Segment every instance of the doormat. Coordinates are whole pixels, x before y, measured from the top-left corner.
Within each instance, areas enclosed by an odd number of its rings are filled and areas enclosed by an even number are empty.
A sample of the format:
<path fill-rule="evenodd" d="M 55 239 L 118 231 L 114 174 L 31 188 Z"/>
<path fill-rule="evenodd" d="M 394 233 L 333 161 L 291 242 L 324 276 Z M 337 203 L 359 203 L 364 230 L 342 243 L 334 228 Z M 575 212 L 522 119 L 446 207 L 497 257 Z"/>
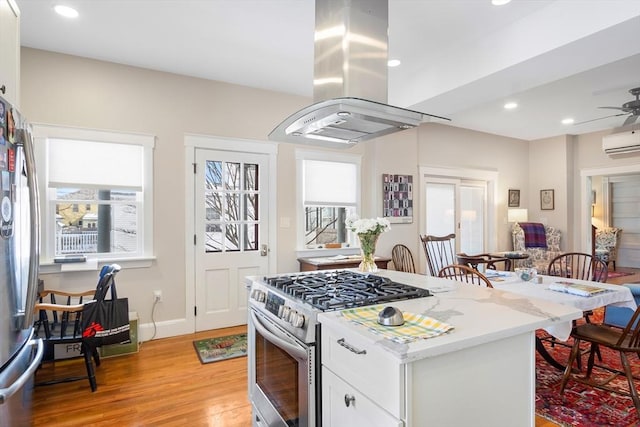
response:
<path fill-rule="evenodd" d="M 535 406 L 537 415 L 561 426 L 592 427 L 606 426 L 629 427 L 640 425 L 640 420 L 637 414 L 631 397 L 598 389 L 570 380 L 568 382 L 563 395 L 560 395 L 560 385 L 563 373 L 550 365 L 539 356 L 536 351 L 536 393 Z M 545 345 L 553 357 L 561 363 L 565 363 L 568 359 L 570 348 L 560 345 L 551 346 Z M 601 352 L 603 359 L 606 363 L 621 367 L 618 353 L 601 347 Z M 628 354 L 634 377 L 640 376 L 640 360 L 634 355 Z M 610 385 L 621 390 L 628 390 L 627 379 L 623 376 L 614 380 Z M 593 375 L 601 378 L 603 372 L 594 367 Z M 588 355 L 582 355 L 583 373 L 588 359 Z M 636 380 L 636 388 L 640 389 L 640 381 Z"/>
<path fill-rule="evenodd" d="M 205 364 L 228 359 L 246 356 L 247 352 L 247 333 L 226 336 L 193 341 L 194 347 L 202 364 Z"/>
<path fill-rule="evenodd" d="M 632 274 L 633 273 L 623 272 L 609 271 L 608 274 L 607 278 L 610 279 L 619 277 L 628 276 Z"/>

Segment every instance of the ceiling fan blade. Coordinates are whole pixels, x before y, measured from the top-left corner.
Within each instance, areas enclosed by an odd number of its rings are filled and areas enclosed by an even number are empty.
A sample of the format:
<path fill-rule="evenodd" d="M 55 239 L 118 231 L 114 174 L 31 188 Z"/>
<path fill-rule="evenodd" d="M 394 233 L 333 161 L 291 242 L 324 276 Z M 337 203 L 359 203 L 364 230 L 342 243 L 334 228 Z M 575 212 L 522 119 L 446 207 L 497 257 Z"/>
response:
<path fill-rule="evenodd" d="M 629 116 L 625 121 L 624 120 L 623 126 L 629 125 L 635 122 L 640 116 L 640 115 L 637 114 Z"/>
<path fill-rule="evenodd" d="M 614 109 L 623 111 L 627 110 L 625 108 L 621 107 L 603 106 L 598 107 L 596 108 L 605 109 Z"/>
<path fill-rule="evenodd" d="M 576 123 L 574 123 L 574 127 L 576 125 L 579 125 L 591 122 L 608 118 L 612 117 L 623 116 L 628 114 L 626 113 L 618 113 L 620 114 L 616 114 L 602 117 L 588 120 Z"/>

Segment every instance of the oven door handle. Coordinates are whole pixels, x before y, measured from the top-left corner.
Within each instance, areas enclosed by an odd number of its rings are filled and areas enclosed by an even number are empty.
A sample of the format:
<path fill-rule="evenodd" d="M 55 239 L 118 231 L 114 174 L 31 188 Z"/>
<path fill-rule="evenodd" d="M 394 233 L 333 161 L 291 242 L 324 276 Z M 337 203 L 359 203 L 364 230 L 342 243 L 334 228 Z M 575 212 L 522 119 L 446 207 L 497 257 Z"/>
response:
<path fill-rule="evenodd" d="M 298 345 L 299 344 L 290 341 L 280 332 L 269 327 L 261 321 L 253 310 L 250 310 L 250 314 L 255 328 L 261 335 L 275 345 L 288 351 L 292 355 L 300 359 L 306 359 L 308 356 L 306 350 Z"/>

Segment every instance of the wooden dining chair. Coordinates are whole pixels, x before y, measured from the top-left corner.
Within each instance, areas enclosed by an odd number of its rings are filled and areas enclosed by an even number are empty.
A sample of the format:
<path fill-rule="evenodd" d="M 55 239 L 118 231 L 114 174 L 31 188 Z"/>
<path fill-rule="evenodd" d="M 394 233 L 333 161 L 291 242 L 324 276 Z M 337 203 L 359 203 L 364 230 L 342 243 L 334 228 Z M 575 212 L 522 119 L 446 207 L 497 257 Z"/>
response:
<path fill-rule="evenodd" d="M 551 260 L 547 269 L 548 276 L 556 276 L 560 277 L 599 282 L 606 282 L 608 275 L 607 264 L 587 253 L 571 252 L 559 255 Z"/>
<path fill-rule="evenodd" d="M 409 248 L 402 244 L 396 244 L 392 249 L 392 259 L 394 266 L 395 270 L 405 272 L 416 273 L 414 260 L 411 252 Z"/>
<path fill-rule="evenodd" d="M 474 269 L 479 271 L 479 265 L 484 265 L 484 270 L 488 269 L 497 270 L 498 264 L 503 263 L 502 268 L 506 271 L 511 271 L 511 260 L 508 258 L 495 256 L 487 253 L 471 255 L 468 255 L 464 253 L 458 253 L 456 256 L 458 265 L 466 265 Z"/>
<path fill-rule="evenodd" d="M 563 394 L 569 379 L 580 382 L 589 386 L 620 394 L 631 396 L 639 418 L 640 418 L 640 400 L 635 385 L 631 368 L 627 354 L 634 354 L 640 358 L 640 326 L 638 322 L 640 315 L 640 307 L 638 307 L 624 329 L 601 324 L 585 323 L 574 328 L 571 335 L 574 340 L 568 363 L 565 369 L 559 394 Z M 580 355 L 580 342 L 586 342 L 590 343 L 589 357 L 585 377 L 575 374 L 572 370 L 573 361 Z M 602 359 L 596 366 L 595 361 L 596 351 L 601 348 L 608 348 L 618 353 L 623 370 L 610 365 L 604 365 Z M 629 389 L 628 393 L 608 385 L 611 381 L 621 375 L 625 375 Z M 594 366 L 612 374 L 604 379 L 592 378 Z"/>
<path fill-rule="evenodd" d="M 438 277 L 450 279 L 470 284 L 477 285 L 484 287 L 493 288 L 493 287 L 489 280 L 483 274 L 472 268 L 464 265 L 453 264 L 443 267 L 438 273 Z"/>
<path fill-rule="evenodd" d="M 431 276 L 437 276 L 440 270 L 447 265 L 451 265 L 456 263 L 454 248 L 455 238 L 455 234 L 454 233 L 444 236 L 422 235 L 420 237 L 427 260 L 428 269 Z"/>
<path fill-rule="evenodd" d="M 546 273 L 551 276 L 599 282 L 606 282 L 608 275 L 608 271 L 607 264 L 587 253 L 572 252 L 562 254 L 553 258 L 550 262 Z M 593 314 L 593 310 L 588 310 L 583 313 L 584 322 L 590 323 L 590 318 Z M 547 340 L 553 346 L 557 344 L 567 345 L 559 342 L 554 338 L 550 336 Z M 587 351 L 581 351 L 577 360 L 577 366 L 581 369 L 582 363 L 581 355 Z M 596 349 L 599 360 L 601 357 L 598 350 Z"/>

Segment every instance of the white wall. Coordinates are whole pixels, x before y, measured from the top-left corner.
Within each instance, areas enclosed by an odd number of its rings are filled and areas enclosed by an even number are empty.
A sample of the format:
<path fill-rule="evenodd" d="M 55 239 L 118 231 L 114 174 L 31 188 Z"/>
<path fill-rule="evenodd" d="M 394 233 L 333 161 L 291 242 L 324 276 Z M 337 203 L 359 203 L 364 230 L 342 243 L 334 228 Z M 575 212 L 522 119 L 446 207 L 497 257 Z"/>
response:
<path fill-rule="evenodd" d="M 131 309 L 138 312 L 141 326 L 149 326 L 154 289 L 163 290 L 163 302 L 157 306 L 155 318 L 159 323 L 185 319 L 185 231 L 184 134 L 190 133 L 251 139 L 265 141 L 271 129 L 285 117 L 309 103 L 309 99 L 233 85 L 26 48 L 22 48 L 21 73 L 23 114 L 32 122 L 152 134 L 157 137 L 154 155 L 154 238 L 156 262 L 149 268 L 123 270 L 118 277 L 119 293 L 128 297 Z M 295 218 L 293 198 L 295 183 L 290 172 L 294 167 L 291 146 L 285 146 L 278 161 L 281 179 L 279 183 L 278 215 Z M 93 289 L 97 280 L 97 271 L 43 275 L 47 287 L 69 289 Z M 278 248 L 279 270 L 297 269 L 294 253 L 295 239 L 290 239 L 291 230 L 284 230 Z M 164 335 L 162 326 L 157 336 Z M 113 165 L 116 174 L 118 165 Z"/>
<path fill-rule="evenodd" d="M 154 289 L 163 291 L 163 303 L 158 306 L 155 318 L 160 324 L 185 318 L 185 239 L 184 134 L 190 133 L 264 141 L 273 127 L 285 117 L 309 103 L 309 99 L 245 87 L 81 58 L 22 47 L 21 85 L 23 114 L 33 122 L 153 134 L 158 137 L 154 157 L 154 235 L 156 262 L 149 268 L 129 269 L 122 272 L 118 280 L 120 292 L 129 297 L 131 309 L 138 312 L 141 325 L 149 330 Z M 530 209 L 530 219 L 539 219 L 539 188 L 556 188 L 556 204 L 568 212 L 570 195 L 579 198 L 572 186 L 581 169 L 606 165 L 638 164 L 638 158 L 612 161 L 600 151 L 601 134 L 529 142 L 429 122 L 418 129 L 403 132 L 359 145 L 345 152 L 363 154 L 363 217 L 380 216 L 382 212 L 382 173 L 413 174 L 417 183 L 419 166 L 446 166 L 492 170 L 499 174 L 497 201 L 497 250 L 511 249 L 510 226 L 506 221 L 508 189 L 521 189 L 521 207 Z M 296 193 L 294 144 L 280 144 L 278 151 L 277 217 L 277 272 L 297 271 L 296 246 Z M 413 224 L 394 224 L 392 230 L 381 237 L 378 254 L 389 256 L 393 245 L 399 242 L 409 246 L 416 257 L 423 256 L 419 241 L 420 187 L 414 194 L 416 210 Z M 95 286 L 97 273 L 45 274 L 46 285 L 51 288 L 84 289 Z M 560 208 L 544 212 L 549 223 L 568 223 Z M 143 331 L 143 340 L 151 336 Z M 160 326 L 158 337 L 164 333 Z"/>

